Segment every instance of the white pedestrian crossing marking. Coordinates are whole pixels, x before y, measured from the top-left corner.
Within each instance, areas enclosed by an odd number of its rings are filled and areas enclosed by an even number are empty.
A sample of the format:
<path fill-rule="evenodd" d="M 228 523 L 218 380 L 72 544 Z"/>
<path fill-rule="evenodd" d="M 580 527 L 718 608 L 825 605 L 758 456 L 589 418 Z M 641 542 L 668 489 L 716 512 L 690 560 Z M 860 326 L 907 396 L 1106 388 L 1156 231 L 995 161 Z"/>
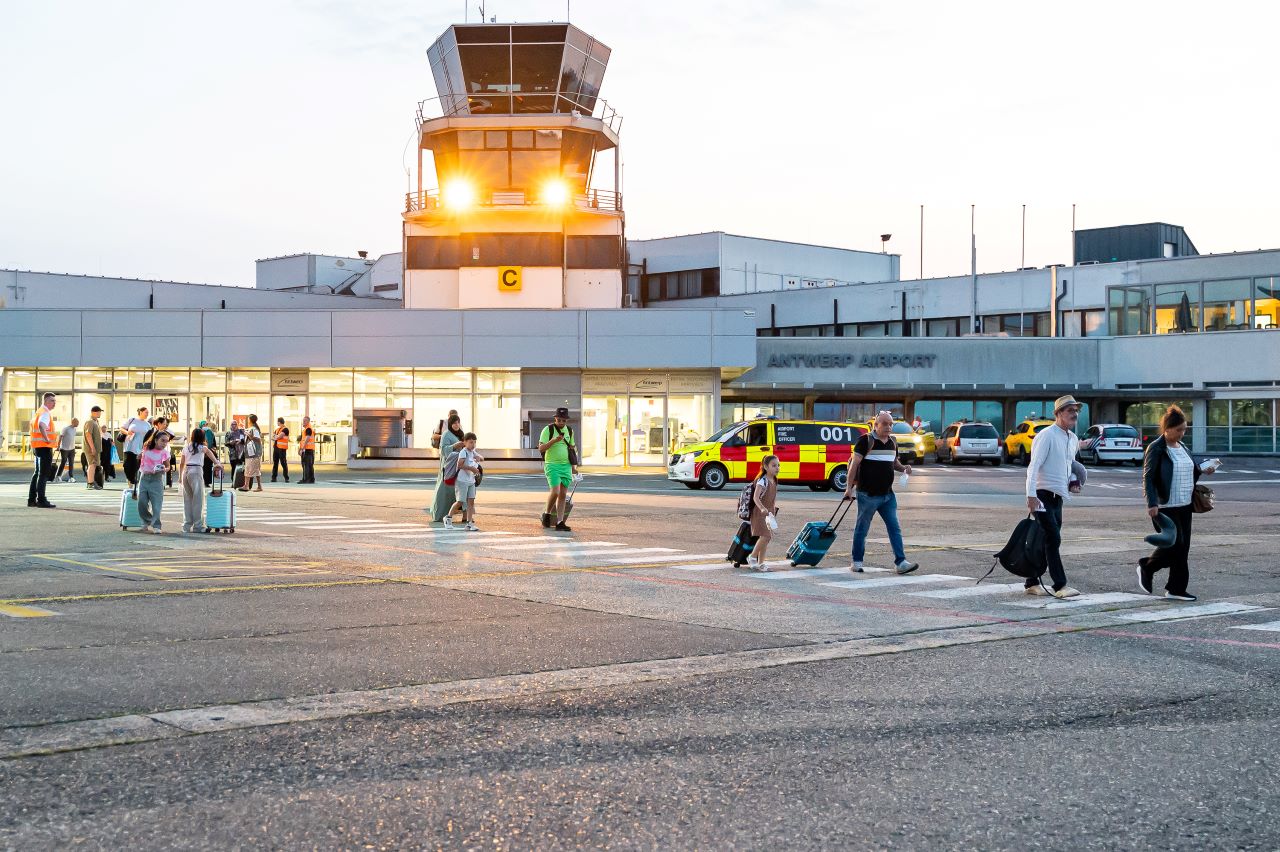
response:
<path fill-rule="evenodd" d="M 1280 621 L 1274 621 L 1265 623 L 1246 625 L 1236 625 L 1231 629 L 1236 629 L 1273 632 L 1280 632 Z"/>
<path fill-rule="evenodd" d="M 532 539 L 517 536 L 512 533 L 500 531 L 461 531 L 457 534 L 443 534 L 444 531 L 432 530 L 424 530 L 420 532 L 397 534 L 388 534 L 387 539 L 431 539 L 443 543 L 447 542 L 480 539 L 491 540 L 499 537 L 502 541 L 528 541 Z"/>
<path fill-rule="evenodd" d="M 558 539 L 549 536 L 539 543 L 509 545 L 505 542 L 488 544 L 487 547 L 495 548 L 500 547 L 506 550 L 517 551 L 529 551 L 550 548 L 582 548 L 593 547 L 598 548 L 627 547 L 625 543 L 602 541 L 589 541 Z"/>
<path fill-rule="evenodd" d="M 665 556 L 660 555 L 623 558 L 606 558 L 606 560 L 614 564 L 643 564 L 651 562 L 667 562 L 678 561 L 683 559 L 702 560 L 717 558 L 723 558 L 721 554 L 696 554 L 690 555 L 678 554 Z"/>
<path fill-rule="evenodd" d="M 686 558 L 681 550 L 670 548 L 650 547 L 648 548 L 633 548 L 594 550 L 589 548 L 580 550 L 565 550 L 549 551 L 546 555 L 594 557 L 598 556 L 610 558 L 643 554 L 647 553 L 655 555 L 664 554 L 678 554 L 676 558 L 681 559 Z"/>
<path fill-rule="evenodd" d="M 732 568 L 732 564 L 725 559 L 718 563 L 705 563 L 684 565 L 670 566 L 676 570 L 695 572 L 726 570 Z"/>
<path fill-rule="evenodd" d="M 908 575 L 822 583 L 821 585 L 847 589 L 875 589 L 907 585 L 913 585 L 972 579 L 967 577 L 941 574 L 927 574 L 925 575 Z"/>
<path fill-rule="evenodd" d="M 422 528 L 418 525 L 410 524 L 388 524 L 374 527 L 366 527 L 348 530 L 349 534 L 367 534 L 397 532 L 405 532 Z"/>
<path fill-rule="evenodd" d="M 961 587 L 956 588 L 909 592 L 911 596 L 925 597 L 939 599 L 964 598 L 1016 593 L 1020 593 L 1023 588 L 1023 583 L 1000 584 L 996 583 Z"/>
<path fill-rule="evenodd" d="M 1224 602 L 1187 606 L 1173 602 L 1159 609 L 1122 613 L 1117 616 L 1127 621 L 1144 623 L 1185 619 L 1199 617 L 1238 614 L 1267 610 L 1267 607 Z"/>
<path fill-rule="evenodd" d="M 1014 601 L 1001 601 L 1005 605 L 1026 608 L 1072 608 L 1084 606 L 1126 602 L 1137 600 L 1149 600 L 1149 596 L 1131 593 L 1101 593 L 1099 594 L 1082 594 L 1076 597 L 1063 599 L 1039 597 L 1039 598 Z"/>
<path fill-rule="evenodd" d="M 824 576 L 850 574 L 848 567 L 835 567 L 833 568 L 813 568 L 760 572 L 754 575 L 760 579 L 779 580 L 791 579 L 803 577 Z M 778 563 L 790 567 L 790 561 Z"/>

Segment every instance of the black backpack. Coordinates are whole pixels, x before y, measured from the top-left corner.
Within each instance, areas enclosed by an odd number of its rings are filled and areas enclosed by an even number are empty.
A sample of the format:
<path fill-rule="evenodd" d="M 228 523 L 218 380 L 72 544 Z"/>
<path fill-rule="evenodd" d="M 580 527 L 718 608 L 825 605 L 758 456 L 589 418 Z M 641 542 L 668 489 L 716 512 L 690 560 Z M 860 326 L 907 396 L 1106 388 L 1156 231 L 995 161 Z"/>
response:
<path fill-rule="evenodd" d="M 979 583 L 993 572 L 997 563 L 1013 574 L 1022 578 L 1039 580 L 1047 569 L 1044 531 L 1033 515 L 1029 515 L 1018 523 L 1004 548 L 993 556 L 995 560 L 991 568 Z"/>

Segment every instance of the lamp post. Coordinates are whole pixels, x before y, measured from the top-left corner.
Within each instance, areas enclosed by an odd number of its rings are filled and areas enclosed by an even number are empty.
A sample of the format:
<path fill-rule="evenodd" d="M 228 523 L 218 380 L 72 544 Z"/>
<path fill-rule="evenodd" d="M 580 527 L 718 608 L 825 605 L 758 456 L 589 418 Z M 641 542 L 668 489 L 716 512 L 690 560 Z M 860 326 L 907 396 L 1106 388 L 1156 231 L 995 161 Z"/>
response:
<path fill-rule="evenodd" d="M 887 243 L 891 238 L 893 234 L 880 234 L 880 239 L 882 244 L 881 253 L 887 253 Z"/>

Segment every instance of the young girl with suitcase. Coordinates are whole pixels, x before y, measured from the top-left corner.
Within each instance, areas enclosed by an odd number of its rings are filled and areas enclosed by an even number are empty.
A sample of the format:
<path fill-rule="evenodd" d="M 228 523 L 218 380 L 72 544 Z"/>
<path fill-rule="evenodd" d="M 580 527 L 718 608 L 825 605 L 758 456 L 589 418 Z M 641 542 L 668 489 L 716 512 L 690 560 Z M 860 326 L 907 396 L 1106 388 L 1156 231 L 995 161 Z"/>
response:
<path fill-rule="evenodd" d="M 214 471 L 221 477 L 222 469 L 220 461 L 206 445 L 205 429 L 197 428 L 192 431 L 180 455 L 182 470 L 181 482 L 184 506 L 184 517 L 182 529 L 184 533 L 202 533 L 206 531 L 203 516 L 204 484 L 203 479 L 204 463 L 205 459 L 212 459 Z"/>

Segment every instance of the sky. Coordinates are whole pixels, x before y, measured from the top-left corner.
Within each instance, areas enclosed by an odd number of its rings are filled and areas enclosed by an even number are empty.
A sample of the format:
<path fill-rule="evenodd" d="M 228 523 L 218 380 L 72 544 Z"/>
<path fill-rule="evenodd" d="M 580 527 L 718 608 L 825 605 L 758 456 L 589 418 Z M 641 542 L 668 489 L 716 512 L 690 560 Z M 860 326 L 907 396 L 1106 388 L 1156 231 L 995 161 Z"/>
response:
<path fill-rule="evenodd" d="M 930 278 L 969 272 L 970 205 L 975 205 L 979 272 L 1071 261 L 1072 204 L 1079 229 L 1158 220 L 1185 226 L 1202 254 L 1280 247 L 1280 112 L 1277 108 L 1279 5 L 1250 2 L 1083 0 L 1068 4 L 991 1 L 667 0 L 487 0 L 487 15 L 512 22 L 569 19 L 614 49 L 602 94 L 620 112 L 627 236 L 641 238 L 714 231 L 875 251 L 887 232 L 905 279 L 921 276 L 920 207 L 924 205 L 923 274 Z M 411 186 L 416 103 L 436 95 L 424 51 L 450 23 L 479 20 L 478 3 L 393 0 L 226 0 L 217 4 L 52 0 L 5 6 L 0 74 L 0 268 L 251 286 L 255 259 L 304 252 L 347 255 L 399 251 L 404 192 Z"/>

